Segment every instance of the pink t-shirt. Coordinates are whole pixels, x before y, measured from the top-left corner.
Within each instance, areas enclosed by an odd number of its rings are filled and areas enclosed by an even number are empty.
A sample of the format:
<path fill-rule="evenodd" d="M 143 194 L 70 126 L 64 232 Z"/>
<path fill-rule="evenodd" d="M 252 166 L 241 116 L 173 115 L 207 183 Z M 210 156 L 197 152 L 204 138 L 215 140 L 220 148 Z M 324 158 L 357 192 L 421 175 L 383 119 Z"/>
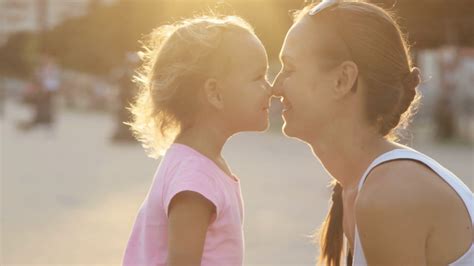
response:
<path fill-rule="evenodd" d="M 170 201 L 178 193 L 184 191 L 191 191 L 199 193 L 213 203 L 216 208 L 216 216 L 208 228 L 205 241 L 201 265 L 206 266 L 210 265 L 221 266 L 242 265 L 244 249 L 243 240 L 243 205 L 238 178 L 228 175 L 217 166 L 214 162 L 190 147 L 180 144 L 174 144 L 168 149 L 157 170 L 150 190 L 139 211 L 126 248 L 123 260 L 123 265 L 143 265 L 150 266 L 167 264 L 168 248 L 168 225 L 167 212 Z"/>

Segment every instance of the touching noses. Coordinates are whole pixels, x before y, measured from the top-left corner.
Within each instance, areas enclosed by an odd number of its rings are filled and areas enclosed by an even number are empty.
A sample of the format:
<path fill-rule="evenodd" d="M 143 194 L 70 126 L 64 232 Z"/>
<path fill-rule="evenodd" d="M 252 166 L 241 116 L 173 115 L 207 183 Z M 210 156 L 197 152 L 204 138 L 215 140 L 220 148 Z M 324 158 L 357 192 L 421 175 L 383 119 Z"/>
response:
<path fill-rule="evenodd" d="M 271 88 L 272 96 L 275 97 L 282 97 L 283 95 L 282 86 L 282 82 L 281 73 L 279 73 L 276 77 L 272 85 L 271 84 Z"/>
<path fill-rule="evenodd" d="M 273 95 L 272 88 L 271 84 L 267 81 L 265 81 L 264 86 L 265 94 L 269 97 L 271 97 Z"/>

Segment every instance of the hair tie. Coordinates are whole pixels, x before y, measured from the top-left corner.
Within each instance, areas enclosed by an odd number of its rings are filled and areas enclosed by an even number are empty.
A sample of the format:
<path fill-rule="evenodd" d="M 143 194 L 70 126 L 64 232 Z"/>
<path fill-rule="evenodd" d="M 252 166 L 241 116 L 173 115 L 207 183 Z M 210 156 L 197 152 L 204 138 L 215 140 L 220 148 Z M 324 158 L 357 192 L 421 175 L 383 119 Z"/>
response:
<path fill-rule="evenodd" d="M 420 69 L 417 67 L 415 67 L 411 69 L 411 71 L 407 74 L 406 74 L 404 79 L 402 80 L 403 86 L 407 89 L 413 90 L 419 85 L 421 81 L 420 76 Z"/>
<path fill-rule="evenodd" d="M 341 199 L 342 190 L 342 186 L 338 182 L 334 185 L 333 190 L 332 196 L 331 198 L 332 202 L 340 201 Z"/>

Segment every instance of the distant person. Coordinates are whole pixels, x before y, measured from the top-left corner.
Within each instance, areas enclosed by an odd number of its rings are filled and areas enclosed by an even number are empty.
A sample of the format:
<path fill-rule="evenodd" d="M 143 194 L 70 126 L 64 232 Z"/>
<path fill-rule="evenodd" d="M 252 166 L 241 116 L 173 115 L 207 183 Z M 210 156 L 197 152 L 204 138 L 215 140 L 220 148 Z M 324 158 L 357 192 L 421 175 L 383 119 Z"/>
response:
<path fill-rule="evenodd" d="M 39 126 L 43 126 L 49 129 L 53 129 L 55 117 L 54 98 L 60 88 L 60 72 L 59 68 L 52 57 L 46 56 L 41 56 L 40 65 L 36 68 L 33 74 L 32 83 L 30 86 L 28 101 L 34 106 L 34 114 L 31 121 L 19 123 L 19 128 L 23 130 L 29 130 Z"/>
<path fill-rule="evenodd" d="M 449 140 L 455 137 L 456 130 L 455 116 L 454 111 L 453 100 L 449 92 L 443 90 L 438 97 L 435 105 L 434 112 L 434 118 L 436 133 L 435 137 L 439 140 L 443 141 L 444 140 Z"/>
<path fill-rule="evenodd" d="M 457 89 L 458 91 L 457 84 L 458 80 L 456 78 L 457 67 L 459 63 L 458 51 L 454 49 L 447 49 L 441 58 L 441 71 L 440 75 L 441 79 L 441 84 L 440 91 L 437 97 L 435 104 L 433 115 L 436 133 L 435 137 L 441 141 L 454 139 L 458 134 L 456 119 L 455 96 Z"/>
<path fill-rule="evenodd" d="M 117 142 L 121 142 L 136 141 L 129 126 L 124 123 L 132 119 L 130 111 L 128 109 L 133 100 L 133 98 L 136 94 L 137 90 L 136 85 L 133 81 L 133 77 L 135 73 L 139 59 L 137 54 L 131 53 L 126 53 L 125 64 L 123 68 L 117 81 L 117 85 L 119 90 L 118 96 L 119 104 L 116 116 L 116 127 L 113 135 L 112 140 Z"/>
<path fill-rule="evenodd" d="M 334 183 L 331 208 L 321 228 L 320 244 L 321 248 L 319 263 L 323 265 L 340 266 L 344 260 L 349 265 L 474 265 L 474 197 L 468 187 L 456 176 L 434 160 L 419 152 L 395 142 L 397 129 L 406 125 L 418 101 L 418 86 L 420 82 L 420 72 L 412 63 L 406 42 L 397 24 L 389 13 L 375 5 L 359 1 L 344 1 L 326 0 L 319 4 L 310 4 L 297 14 L 293 25 L 287 34 L 281 52 L 283 66 L 274 83 L 274 93 L 281 98 L 283 104 L 284 132 L 287 136 L 297 138 L 308 143 L 319 160 L 334 179 Z"/>
<path fill-rule="evenodd" d="M 124 256 L 123 265 L 198 265 L 209 266 L 242 265 L 244 248 L 243 233 L 243 208 L 239 178 L 232 173 L 221 154 L 223 146 L 232 135 L 244 131 L 262 131 L 268 128 L 269 122 L 268 110 L 271 93 L 266 77 L 268 62 L 264 47 L 249 24 L 239 17 L 230 16 L 226 17 L 202 17 L 184 20 L 171 25 L 160 26 L 152 35 L 153 45 L 150 49 L 142 75 L 139 95 L 132 108 L 133 118 L 131 125 L 138 138 L 153 155 L 164 154 L 150 190 L 138 213 Z"/>
<path fill-rule="evenodd" d="M 3 118 L 5 113 L 5 103 L 6 93 L 5 89 L 4 82 L 3 78 L 0 77 L 0 118 Z"/>

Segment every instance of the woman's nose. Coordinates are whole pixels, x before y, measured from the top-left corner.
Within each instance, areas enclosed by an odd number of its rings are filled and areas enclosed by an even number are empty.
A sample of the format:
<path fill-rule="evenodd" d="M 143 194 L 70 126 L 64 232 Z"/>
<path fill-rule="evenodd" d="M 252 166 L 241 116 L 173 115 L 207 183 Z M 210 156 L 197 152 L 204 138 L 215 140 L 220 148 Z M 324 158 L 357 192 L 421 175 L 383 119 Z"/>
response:
<path fill-rule="evenodd" d="M 266 90 L 265 90 L 269 97 L 271 97 L 273 94 L 273 92 L 271 84 L 268 82 L 266 82 Z"/>
<path fill-rule="evenodd" d="M 272 88 L 269 82 L 268 81 L 264 81 L 264 83 L 262 87 L 263 87 L 265 95 L 269 97 L 273 96 L 272 95 Z"/>

